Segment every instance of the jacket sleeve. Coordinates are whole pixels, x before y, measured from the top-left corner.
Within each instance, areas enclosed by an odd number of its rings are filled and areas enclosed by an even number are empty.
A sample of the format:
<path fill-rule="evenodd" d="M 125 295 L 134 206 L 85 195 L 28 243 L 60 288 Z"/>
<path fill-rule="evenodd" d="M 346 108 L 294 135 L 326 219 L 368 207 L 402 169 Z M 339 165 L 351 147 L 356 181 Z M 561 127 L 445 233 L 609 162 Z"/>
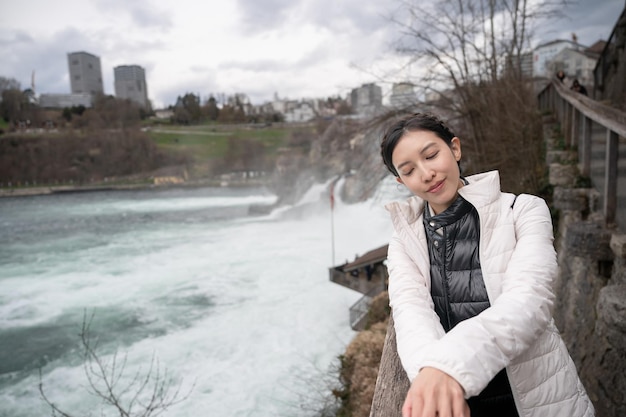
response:
<path fill-rule="evenodd" d="M 554 299 L 552 281 L 557 272 L 556 254 L 553 245 L 553 235 L 551 219 L 547 205 L 541 198 L 521 194 L 514 205 L 513 216 L 515 237 L 498 236 L 506 230 L 491 229 L 493 240 L 485 260 L 481 251 L 481 261 L 484 277 L 487 271 L 500 270 L 503 274 L 493 273 L 489 279 L 500 279 L 502 284 L 501 295 L 491 302 L 491 306 L 478 315 L 460 323 L 439 340 L 430 345 L 424 356 L 421 366 L 431 366 L 446 372 L 458 381 L 464 389 L 467 397 L 478 395 L 494 376 L 532 345 L 546 329 L 552 318 L 551 310 Z M 512 242 L 507 248 L 507 238 Z"/>
<path fill-rule="evenodd" d="M 445 334 L 438 317 L 434 310 L 434 306 L 427 283 L 429 277 L 422 272 L 408 254 L 405 243 L 396 231 L 390 242 L 388 252 L 389 285 L 388 289 L 396 333 L 398 355 L 410 381 L 412 381 L 423 366 L 424 354 L 425 350 Z M 428 259 L 424 259 L 424 264 L 428 265 Z"/>

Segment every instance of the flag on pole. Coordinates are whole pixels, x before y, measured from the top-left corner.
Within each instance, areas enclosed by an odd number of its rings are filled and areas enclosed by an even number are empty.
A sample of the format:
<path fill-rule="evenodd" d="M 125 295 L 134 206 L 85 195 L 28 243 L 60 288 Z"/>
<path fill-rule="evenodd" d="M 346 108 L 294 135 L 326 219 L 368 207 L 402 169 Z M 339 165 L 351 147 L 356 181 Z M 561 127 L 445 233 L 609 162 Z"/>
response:
<path fill-rule="evenodd" d="M 334 267 L 335 263 L 335 253 L 334 230 L 334 204 L 335 200 L 334 195 L 334 180 L 330 185 L 329 193 L 330 201 L 330 206 L 331 214 L 330 212 L 331 224 L 331 236 L 332 256 L 332 264 Z"/>

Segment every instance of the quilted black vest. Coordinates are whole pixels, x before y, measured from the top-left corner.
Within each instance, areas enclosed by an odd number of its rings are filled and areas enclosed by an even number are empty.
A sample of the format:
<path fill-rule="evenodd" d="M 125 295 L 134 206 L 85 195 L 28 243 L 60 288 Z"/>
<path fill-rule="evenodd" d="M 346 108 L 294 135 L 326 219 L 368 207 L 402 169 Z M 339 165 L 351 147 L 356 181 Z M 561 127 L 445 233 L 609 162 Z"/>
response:
<path fill-rule="evenodd" d="M 423 219 L 426 232 L 429 253 L 431 282 L 431 295 L 435 306 L 435 310 L 446 333 L 456 326 L 459 322 L 477 315 L 490 306 L 480 264 L 479 248 L 480 228 L 479 216 L 475 208 L 460 196 L 443 212 L 431 217 L 429 207 L 425 207 Z M 479 395 L 468 399 L 472 417 L 509 417 L 518 416 L 507 375 L 504 369 L 499 372 Z"/>
<path fill-rule="evenodd" d="M 425 208 L 424 222 L 429 250 L 431 282 L 431 293 L 438 316 L 445 331 L 449 331 L 461 321 L 479 314 L 490 305 L 485 287 L 480 265 L 479 250 L 479 240 L 480 234 L 478 213 L 471 204 L 459 196 L 448 209 L 437 215 L 431 217 L 429 207 Z"/>

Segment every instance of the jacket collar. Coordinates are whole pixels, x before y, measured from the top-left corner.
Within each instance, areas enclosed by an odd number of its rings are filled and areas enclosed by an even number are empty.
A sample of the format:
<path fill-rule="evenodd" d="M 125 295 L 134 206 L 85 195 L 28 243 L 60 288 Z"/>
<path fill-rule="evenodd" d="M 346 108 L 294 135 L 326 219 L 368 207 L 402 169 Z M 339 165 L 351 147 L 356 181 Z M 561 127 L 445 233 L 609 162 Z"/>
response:
<path fill-rule="evenodd" d="M 500 195 L 500 179 L 498 171 L 494 171 L 496 170 L 474 175 L 467 177 L 469 184 L 460 188 L 458 193 L 478 209 L 488 205 L 492 203 L 498 199 Z"/>
<path fill-rule="evenodd" d="M 458 196 L 450 206 L 445 210 L 437 215 L 431 216 L 430 210 L 426 208 L 424 211 L 425 226 L 433 231 L 440 228 L 454 223 L 470 211 L 471 211 L 473 206 L 466 200 L 462 196 Z"/>
<path fill-rule="evenodd" d="M 468 184 L 459 189 L 459 194 L 477 209 L 481 208 L 488 205 L 497 200 L 500 193 L 500 180 L 498 171 L 491 171 L 484 173 L 478 174 L 466 177 Z M 425 201 L 416 196 L 414 196 L 403 202 L 396 201 L 388 204 L 385 207 L 390 213 L 395 226 L 399 217 L 403 218 L 408 224 L 413 224 L 421 218 L 424 212 Z"/>

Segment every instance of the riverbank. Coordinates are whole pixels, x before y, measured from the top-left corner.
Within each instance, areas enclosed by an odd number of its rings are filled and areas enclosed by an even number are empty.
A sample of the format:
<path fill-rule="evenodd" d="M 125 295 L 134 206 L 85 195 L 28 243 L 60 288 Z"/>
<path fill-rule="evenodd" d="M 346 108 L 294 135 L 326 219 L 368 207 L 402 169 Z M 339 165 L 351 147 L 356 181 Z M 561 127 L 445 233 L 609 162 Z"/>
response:
<path fill-rule="evenodd" d="M 41 195 L 70 193 L 93 192 L 117 190 L 142 190 L 174 188 L 191 188 L 210 187 L 223 188 L 227 187 L 232 188 L 240 188 L 266 186 L 266 181 L 259 179 L 233 180 L 209 179 L 208 179 L 181 182 L 154 182 L 111 184 L 75 185 L 43 186 L 15 187 L 9 188 L 0 188 L 0 198 L 5 197 L 21 197 Z"/>

